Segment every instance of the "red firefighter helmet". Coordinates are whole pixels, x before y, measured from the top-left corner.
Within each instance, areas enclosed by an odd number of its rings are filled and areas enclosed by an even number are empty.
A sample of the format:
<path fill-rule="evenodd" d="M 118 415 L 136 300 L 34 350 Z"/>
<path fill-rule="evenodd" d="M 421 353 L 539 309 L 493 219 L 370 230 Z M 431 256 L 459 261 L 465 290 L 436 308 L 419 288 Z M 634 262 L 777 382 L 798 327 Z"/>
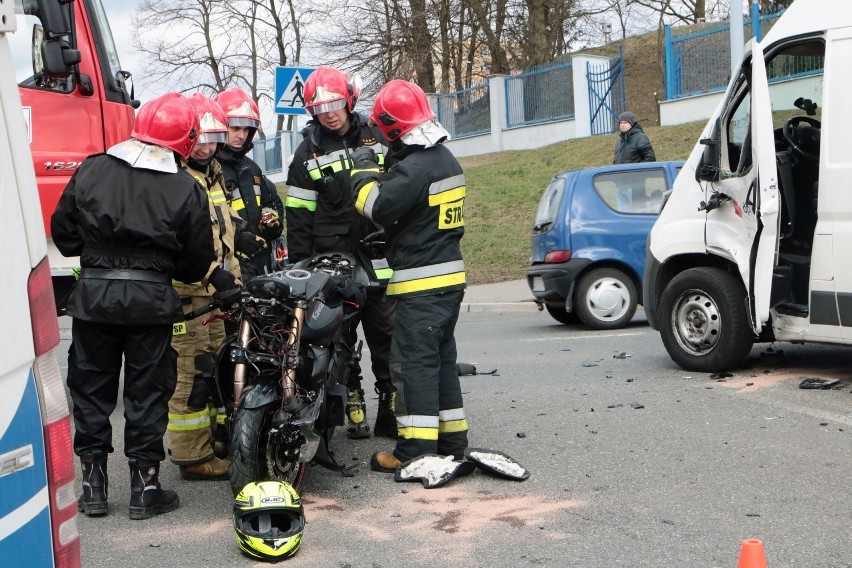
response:
<path fill-rule="evenodd" d="M 173 150 L 185 158 L 189 157 L 195 146 L 199 135 L 200 127 L 198 117 L 192 106 L 186 97 L 176 92 L 170 92 L 152 100 L 142 106 L 137 114 L 131 136 L 139 140 Z"/>
<path fill-rule="evenodd" d="M 225 143 L 227 140 L 228 129 L 227 118 L 221 106 L 213 100 L 201 93 L 195 93 L 188 99 L 199 118 L 201 133 L 198 140 L 198 144 L 211 143 Z"/>
<path fill-rule="evenodd" d="M 360 94 L 360 79 L 357 75 L 351 78 L 345 73 L 331 67 L 321 66 L 308 76 L 304 88 L 305 108 L 311 116 L 344 108 L 349 112 L 353 112 L 355 105 Z"/>
<path fill-rule="evenodd" d="M 391 142 L 398 139 L 413 128 L 428 121 L 436 118 L 428 103 L 427 97 L 422 89 L 414 83 L 401 80 L 392 80 L 384 85 L 379 91 L 376 97 L 371 114 L 371 119 Z"/>
<path fill-rule="evenodd" d="M 233 87 L 222 92 L 217 95 L 214 100 L 220 105 L 227 117 L 229 127 L 248 127 L 257 129 L 260 125 L 260 115 L 258 105 L 241 88 Z"/>

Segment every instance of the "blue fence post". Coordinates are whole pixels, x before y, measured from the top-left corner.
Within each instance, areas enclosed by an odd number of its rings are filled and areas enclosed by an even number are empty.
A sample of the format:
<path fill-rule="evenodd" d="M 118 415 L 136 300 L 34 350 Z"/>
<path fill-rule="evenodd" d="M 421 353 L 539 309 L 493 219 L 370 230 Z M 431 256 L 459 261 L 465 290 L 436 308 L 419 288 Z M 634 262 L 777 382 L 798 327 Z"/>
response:
<path fill-rule="evenodd" d="M 760 16 L 759 5 L 756 1 L 751 4 L 751 15 L 752 29 L 753 35 L 756 41 L 759 42 L 762 40 L 762 33 L 760 20 Z"/>
<path fill-rule="evenodd" d="M 665 38 L 665 83 L 666 99 L 670 100 L 674 98 L 673 80 L 673 55 L 671 31 L 671 26 L 667 24 L 664 26 Z"/>

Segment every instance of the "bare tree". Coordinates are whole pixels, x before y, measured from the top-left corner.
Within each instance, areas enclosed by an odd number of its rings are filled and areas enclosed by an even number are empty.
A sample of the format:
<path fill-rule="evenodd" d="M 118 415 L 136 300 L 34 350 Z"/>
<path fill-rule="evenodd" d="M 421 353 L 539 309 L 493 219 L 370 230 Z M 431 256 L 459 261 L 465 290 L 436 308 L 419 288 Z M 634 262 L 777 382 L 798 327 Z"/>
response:
<path fill-rule="evenodd" d="M 148 61 L 146 77 L 153 83 L 165 82 L 171 90 L 186 91 L 201 89 L 213 93 L 218 92 L 233 80 L 233 76 L 238 73 L 239 64 L 233 48 L 236 38 L 233 30 L 226 25 L 226 8 L 224 0 L 175 0 L 167 2 L 155 0 L 142 0 L 132 20 L 134 30 L 133 45 Z"/>
<path fill-rule="evenodd" d="M 672 21 L 693 24 L 705 20 L 707 15 L 707 0 L 631 0 L 631 2 L 650 9 L 659 14 L 659 18 L 661 22 Z"/>

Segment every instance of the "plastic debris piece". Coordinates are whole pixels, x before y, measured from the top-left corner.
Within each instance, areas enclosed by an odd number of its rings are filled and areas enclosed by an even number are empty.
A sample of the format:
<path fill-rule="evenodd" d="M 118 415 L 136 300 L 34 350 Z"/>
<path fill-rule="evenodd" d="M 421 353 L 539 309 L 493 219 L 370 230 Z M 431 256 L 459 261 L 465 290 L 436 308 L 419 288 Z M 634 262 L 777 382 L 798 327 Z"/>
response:
<path fill-rule="evenodd" d="M 710 379 L 717 380 L 731 377 L 734 376 L 730 373 L 726 372 L 717 372 L 719 373 L 715 373 L 711 374 Z"/>
<path fill-rule="evenodd" d="M 581 365 L 584 367 L 597 367 L 598 365 L 597 363 L 590 361 L 586 361 Z"/>
<path fill-rule="evenodd" d="M 824 379 L 816 377 L 803 377 L 799 385 L 799 389 L 827 389 L 839 382 L 839 379 Z"/>
<path fill-rule="evenodd" d="M 523 432 L 519 432 L 515 435 L 519 438 L 525 438 L 526 436 L 527 435 Z"/>
<path fill-rule="evenodd" d="M 628 355 L 626 352 L 622 352 L 618 354 L 613 356 L 614 359 L 625 359 L 629 356 Z"/>
<path fill-rule="evenodd" d="M 435 488 L 445 484 L 458 475 L 467 475 L 475 469 L 476 465 L 470 462 L 454 460 L 454 456 L 444 456 L 428 454 L 407 461 L 399 466 L 395 474 L 395 481 L 420 481 L 425 488 Z"/>
<path fill-rule="evenodd" d="M 477 465 L 483 472 L 511 480 L 520 481 L 526 480 L 530 476 L 530 472 L 515 460 L 503 452 L 481 448 L 468 448 L 465 452 L 466 458 Z"/>
<path fill-rule="evenodd" d="M 642 404 L 637 402 L 630 403 L 630 405 L 633 409 L 640 409 L 644 408 L 644 404 L 643 406 Z"/>

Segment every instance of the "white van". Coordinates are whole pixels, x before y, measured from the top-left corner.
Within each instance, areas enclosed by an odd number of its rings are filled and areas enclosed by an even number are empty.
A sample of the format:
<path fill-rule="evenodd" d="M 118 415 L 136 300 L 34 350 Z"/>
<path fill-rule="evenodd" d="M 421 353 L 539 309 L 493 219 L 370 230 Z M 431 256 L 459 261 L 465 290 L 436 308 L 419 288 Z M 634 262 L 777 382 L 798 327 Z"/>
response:
<path fill-rule="evenodd" d="M 721 102 L 678 178 L 649 237 L 645 269 L 644 307 L 652 328 L 659 330 L 668 353 L 683 369 L 710 372 L 732 369 L 744 363 L 754 342 L 772 341 L 852 344 L 852 253 L 852 191 L 852 3 L 848 0 L 795 0 L 761 42 L 750 42 Z"/>
<path fill-rule="evenodd" d="M 0 564 L 4 566 L 53 567 L 74 568 L 80 566 L 80 550 L 74 482 L 75 468 L 71 445 L 71 430 L 67 399 L 55 351 L 59 344 L 59 332 L 39 199 L 21 103 L 6 34 L 15 32 L 14 1 L 0 1 L 0 240 L 3 250 L 0 265 L 0 464 Z M 58 13 L 61 4 L 44 2 L 48 9 Z"/>

